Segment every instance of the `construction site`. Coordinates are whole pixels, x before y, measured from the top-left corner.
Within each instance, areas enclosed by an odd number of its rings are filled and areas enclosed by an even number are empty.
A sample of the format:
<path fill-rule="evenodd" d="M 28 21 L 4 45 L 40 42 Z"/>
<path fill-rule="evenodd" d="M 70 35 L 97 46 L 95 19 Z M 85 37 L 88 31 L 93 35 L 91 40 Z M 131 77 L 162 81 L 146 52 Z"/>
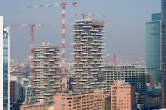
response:
<path fill-rule="evenodd" d="M 60 67 L 59 48 L 56 47 L 46 42 L 43 42 L 42 45 L 38 46 L 34 46 L 32 49 L 33 50 L 32 55 L 32 60 L 30 74 L 30 83 L 34 89 L 34 95 L 36 96 L 37 102 L 49 101 L 54 96 L 56 92 L 60 92 L 61 90 L 61 83 L 62 83 L 61 79 L 61 75 L 59 71 L 61 70 Z"/>
<path fill-rule="evenodd" d="M 22 27 L 28 27 L 29 31 L 30 42 L 28 58 L 28 65 L 29 69 L 28 74 L 24 80 L 28 84 L 24 85 L 25 99 L 20 105 L 20 110 L 110 110 L 111 106 L 115 110 L 116 108 L 121 107 L 125 110 L 131 110 L 135 109 L 137 104 L 141 105 L 145 104 L 145 98 L 148 97 L 147 79 L 147 75 L 146 68 L 141 58 L 139 61 L 131 57 L 132 56 L 136 57 L 141 56 L 140 53 L 131 51 L 127 52 L 118 52 L 114 53 L 105 51 L 105 47 L 111 50 L 109 46 L 105 46 L 105 39 L 107 35 L 105 35 L 106 20 L 104 15 L 92 14 L 84 13 L 80 13 L 79 14 L 80 10 L 76 10 L 74 16 L 68 16 L 66 12 L 70 12 L 69 15 L 74 12 L 72 12 L 66 8 L 73 8 L 79 5 L 79 0 L 72 2 L 60 2 L 56 3 L 35 5 L 31 6 L 27 6 L 26 8 L 32 11 L 37 10 L 39 11 L 45 8 L 51 8 L 60 7 L 61 13 L 61 17 L 60 22 L 55 20 L 54 23 L 57 22 L 60 24 L 60 34 L 58 33 L 52 36 L 55 38 L 50 40 L 55 43 L 51 43 L 43 40 L 38 45 L 35 38 L 39 35 L 38 39 L 40 39 L 41 32 L 37 33 L 36 28 L 45 28 L 46 24 L 45 23 L 41 24 L 39 23 L 15 24 L 11 26 L 15 28 Z M 126 60 L 125 65 L 120 61 L 120 56 L 124 57 Z M 73 20 L 70 23 L 69 32 L 68 29 L 68 22 L 69 17 Z M 110 54 L 113 54 L 113 58 L 107 61 L 106 57 L 110 58 Z M 132 63 L 128 60 L 131 59 L 136 62 Z M 130 56 L 130 58 L 126 59 L 125 56 Z M 48 39 L 49 34 L 44 37 Z M 155 99 L 161 97 L 156 95 Z M 56 45 L 57 41 L 61 45 Z M 68 52 L 67 48 L 70 48 L 70 52 Z M 72 41 L 68 40 L 70 36 Z M 80 18 L 73 18 L 71 17 L 79 17 Z M 112 37 L 111 34 L 107 37 Z M 126 101 L 129 101 L 126 106 Z M 108 55 L 105 56 L 106 52 Z M 67 56 L 69 54 L 72 56 Z M 125 105 L 120 105 L 123 103 Z M 126 91 L 123 93 L 121 92 Z"/>
<path fill-rule="evenodd" d="M 74 41 L 73 46 L 74 50 L 74 66 L 73 64 L 74 72 L 73 74 L 74 80 L 72 83 L 74 92 L 81 92 L 81 93 L 93 91 L 100 88 L 100 78 L 102 74 L 100 70 L 103 63 L 103 56 L 102 58 L 103 52 L 103 44 L 102 46 L 103 40 L 103 35 L 104 21 L 98 21 L 92 18 L 93 17 L 89 17 L 84 19 L 78 20 L 77 19 L 73 25 L 73 33 Z"/>

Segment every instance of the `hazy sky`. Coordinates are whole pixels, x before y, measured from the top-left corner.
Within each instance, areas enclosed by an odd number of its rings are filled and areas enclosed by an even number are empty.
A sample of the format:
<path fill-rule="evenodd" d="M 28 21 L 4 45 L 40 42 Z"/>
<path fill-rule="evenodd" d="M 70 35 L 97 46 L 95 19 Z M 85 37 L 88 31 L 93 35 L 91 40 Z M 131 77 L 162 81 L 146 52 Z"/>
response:
<path fill-rule="evenodd" d="M 105 40 L 105 53 L 122 52 L 144 52 L 145 46 L 145 21 L 149 21 L 152 13 L 160 12 L 160 0 L 80 0 L 77 7 L 67 6 L 67 45 L 70 46 L 72 42 L 72 36 L 71 25 L 73 21 L 81 17 L 74 17 L 74 12 L 79 12 L 99 14 L 103 14 L 107 17 L 103 19 L 106 21 Z M 46 4 L 51 3 L 61 2 L 62 1 L 72 2 L 75 0 L 0 0 L 0 15 L 4 17 L 4 24 L 6 25 L 32 23 L 38 24 L 43 23 L 49 25 L 43 28 L 36 28 L 35 33 L 35 44 L 39 44 L 43 41 L 48 41 L 55 45 L 61 45 L 61 7 L 28 9 L 26 7 L 30 5 Z M 11 58 L 26 58 L 29 54 L 29 44 L 30 40 L 29 33 L 29 28 L 21 27 L 11 27 Z M 71 52 L 68 52 L 68 56 L 69 56 Z M 101 19 L 103 18 L 98 18 Z"/>

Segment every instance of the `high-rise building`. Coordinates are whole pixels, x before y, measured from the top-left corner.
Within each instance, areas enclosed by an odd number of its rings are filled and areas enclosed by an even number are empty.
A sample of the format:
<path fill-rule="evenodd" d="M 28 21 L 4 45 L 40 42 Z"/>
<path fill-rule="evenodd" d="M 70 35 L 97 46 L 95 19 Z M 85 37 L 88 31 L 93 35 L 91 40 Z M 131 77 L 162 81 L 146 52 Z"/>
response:
<path fill-rule="evenodd" d="M 8 110 L 10 109 L 9 106 L 10 108 L 9 103 L 10 102 L 9 95 L 9 68 L 10 67 L 9 60 L 10 56 L 8 55 L 10 54 L 9 51 L 9 39 L 10 35 L 9 31 L 9 27 L 5 28 L 3 26 L 3 18 L 4 17 L 0 16 L 0 98 L 1 96 L 0 101 L 0 109 L 3 110 Z"/>
<path fill-rule="evenodd" d="M 148 22 L 146 22 L 146 63 L 147 73 L 153 76 L 154 81 L 157 83 L 157 82 L 161 83 L 161 79 L 160 62 L 160 13 L 155 13 L 153 14 L 152 15 L 152 21 Z"/>
<path fill-rule="evenodd" d="M 96 20 L 91 17 L 88 17 L 88 18 L 75 21 L 75 22 L 73 25 L 74 45 L 73 43 L 74 53 L 74 64 L 73 69 L 74 72 L 72 86 L 74 92 L 85 92 L 94 91 L 95 89 L 99 89 L 100 84 L 101 76 L 100 66 L 103 64 L 103 60 L 102 56 L 103 52 L 103 35 L 104 21 L 100 21 Z"/>
<path fill-rule="evenodd" d="M 160 21 L 161 19 L 161 13 L 153 13 L 151 17 L 151 21 Z"/>
<path fill-rule="evenodd" d="M 162 79 L 162 107 L 165 108 L 166 106 L 166 0 L 161 0 L 161 65 Z"/>
<path fill-rule="evenodd" d="M 0 60 L 1 58 L 0 62 L 0 66 L 1 64 L 0 69 L 0 74 L 1 72 L 0 76 L 1 80 L 0 78 L 0 88 L 1 86 L 0 91 L 0 98 L 1 96 L 0 101 L 0 109 L 4 110 L 3 109 L 3 18 L 4 17 L 0 16 L 0 48 L 1 46 L 0 51 Z"/>
<path fill-rule="evenodd" d="M 146 92 L 146 74 L 145 67 L 137 65 L 105 65 L 102 69 L 104 76 L 103 86 L 103 90 L 108 93 L 110 92 L 110 88 L 113 84 L 114 81 L 120 80 L 124 80 L 124 81 L 129 83 L 136 88 L 135 89 L 135 90 L 138 94 L 138 98 L 137 96 L 136 103 L 142 104 L 143 102 L 144 104 L 144 99 L 139 97 L 146 95 L 145 94 Z"/>
<path fill-rule="evenodd" d="M 110 95 L 111 93 L 110 97 L 111 95 L 111 110 L 134 110 L 135 108 L 135 94 L 134 87 L 128 83 L 125 83 L 125 81 L 115 81 L 113 85 L 111 86 L 111 90 Z"/>
<path fill-rule="evenodd" d="M 33 53 L 32 59 L 31 72 L 30 70 L 31 77 L 31 81 L 30 82 L 32 86 L 34 89 L 34 94 L 36 97 L 38 102 L 48 101 L 53 99 L 54 94 L 58 91 L 58 92 L 61 91 L 61 78 L 59 60 L 59 48 L 55 46 L 53 46 L 46 42 L 43 42 L 43 44 L 39 46 L 34 46 L 32 50 L 32 55 Z"/>

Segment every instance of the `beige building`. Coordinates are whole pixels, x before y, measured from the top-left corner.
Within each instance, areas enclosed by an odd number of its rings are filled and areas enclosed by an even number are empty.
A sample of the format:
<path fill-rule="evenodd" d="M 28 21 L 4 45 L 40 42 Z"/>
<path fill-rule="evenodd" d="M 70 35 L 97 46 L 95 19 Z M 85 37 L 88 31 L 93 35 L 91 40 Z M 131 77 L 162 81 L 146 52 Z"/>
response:
<path fill-rule="evenodd" d="M 126 83 L 123 81 L 116 81 L 111 87 L 111 102 L 110 100 L 111 104 L 111 110 L 134 110 L 135 104 L 135 94 L 134 87 L 129 84 L 130 83 Z"/>
<path fill-rule="evenodd" d="M 54 102 L 55 110 L 105 110 L 106 107 L 105 102 L 108 96 L 108 94 L 94 93 L 85 94 L 75 95 L 68 93 L 61 93 L 57 94 L 54 98 Z"/>
<path fill-rule="evenodd" d="M 47 105 L 49 104 L 30 104 L 28 105 L 22 105 L 20 108 L 20 110 L 55 110 L 54 107 L 54 105 L 52 104 Z"/>
<path fill-rule="evenodd" d="M 147 90 L 146 83 L 146 76 L 147 74 L 145 70 L 145 67 L 141 65 L 105 65 L 102 69 L 104 76 L 103 86 L 103 90 L 108 93 L 110 93 L 111 88 L 110 90 L 111 85 L 113 85 L 114 81 L 119 80 L 125 80 L 125 82 L 128 82 L 135 87 L 135 92 L 137 92 L 136 100 L 136 104 L 144 104 L 145 97 L 144 97 L 146 94 L 146 88 Z"/>

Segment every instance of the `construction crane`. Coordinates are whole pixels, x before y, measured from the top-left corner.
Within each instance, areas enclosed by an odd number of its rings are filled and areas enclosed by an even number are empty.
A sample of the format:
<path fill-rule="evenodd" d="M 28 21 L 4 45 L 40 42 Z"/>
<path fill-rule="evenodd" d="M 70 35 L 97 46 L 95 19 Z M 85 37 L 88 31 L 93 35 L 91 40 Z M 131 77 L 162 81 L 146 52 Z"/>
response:
<path fill-rule="evenodd" d="M 143 54 L 143 52 L 121 52 L 116 54 L 118 54 L 118 56 L 142 56 Z M 113 65 L 117 65 L 117 56 L 114 52 L 113 57 Z"/>
<path fill-rule="evenodd" d="M 87 15 L 89 14 L 81 13 L 80 14 L 76 12 L 74 14 L 75 18 L 76 16 L 80 16 L 81 14 L 82 18 L 83 19 L 84 19 L 89 16 Z"/>
<path fill-rule="evenodd" d="M 30 42 L 32 46 L 34 43 L 34 28 L 37 27 L 44 27 L 44 24 L 15 24 L 12 26 L 19 27 L 30 27 Z"/>
<path fill-rule="evenodd" d="M 114 52 L 113 57 L 113 62 L 114 66 L 118 64 L 117 63 L 116 54 Z"/>
<path fill-rule="evenodd" d="M 65 51 L 66 45 L 65 47 L 66 38 L 65 40 L 66 34 L 66 26 L 65 22 L 66 18 L 66 6 L 70 5 L 74 7 L 76 6 L 77 2 L 71 2 L 73 3 L 66 2 L 62 2 L 60 3 L 56 3 L 48 4 L 33 6 L 29 6 L 26 8 L 43 8 L 48 7 L 48 8 L 60 6 L 62 7 L 62 48 L 61 46 L 62 50 L 62 54 L 61 57 L 62 61 L 61 65 L 62 71 L 62 93 L 65 89 L 66 91 L 67 86 L 66 83 L 67 83 L 65 71 L 66 67 L 65 66 Z M 80 0 L 76 0 L 78 1 Z"/>
<path fill-rule="evenodd" d="M 30 56 L 29 63 L 32 64 L 33 63 L 32 60 L 32 55 L 34 52 L 33 48 L 34 42 L 34 28 L 37 27 L 42 27 L 40 28 L 44 27 L 44 24 L 15 24 L 12 26 L 17 27 L 30 27 Z M 34 69 L 32 68 L 30 68 L 30 72 L 33 73 L 34 71 Z M 31 79 L 30 83 L 33 83 L 33 79 Z"/>
<path fill-rule="evenodd" d="M 83 17 L 81 18 L 84 19 L 89 16 L 96 17 L 100 17 L 105 18 L 107 16 L 103 15 L 93 14 L 84 13 L 80 13 L 76 12 L 74 14 L 75 17 L 79 16 Z"/>

